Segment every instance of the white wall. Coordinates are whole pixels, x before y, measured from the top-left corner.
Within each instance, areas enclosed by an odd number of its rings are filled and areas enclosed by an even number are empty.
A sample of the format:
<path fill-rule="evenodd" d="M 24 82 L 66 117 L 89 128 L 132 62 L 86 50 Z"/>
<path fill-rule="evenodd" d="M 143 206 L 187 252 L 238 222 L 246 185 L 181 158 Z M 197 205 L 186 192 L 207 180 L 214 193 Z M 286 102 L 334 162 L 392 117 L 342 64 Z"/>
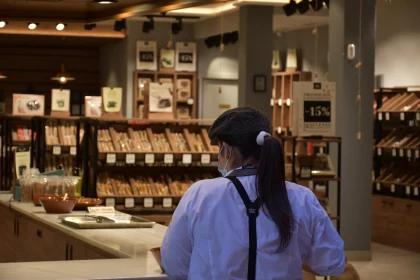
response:
<path fill-rule="evenodd" d="M 419 50 L 420 44 L 420 1 L 416 0 L 392 0 L 391 4 L 384 1 L 377 1 L 377 17 L 376 48 L 375 75 L 383 75 L 383 86 L 387 87 L 411 85 L 420 85 L 420 54 Z"/>
<path fill-rule="evenodd" d="M 280 50 L 281 54 L 285 56 L 288 48 L 296 48 L 298 51 L 298 64 L 302 71 L 317 72 L 320 81 L 325 80 L 325 76 L 328 71 L 328 26 L 323 26 L 318 28 L 318 42 L 316 48 L 316 36 L 312 34 L 313 28 L 309 28 L 290 32 L 283 32 L 280 37 L 277 35 L 273 35 L 273 49 Z M 282 63 L 285 64 L 285 58 L 283 56 Z"/>

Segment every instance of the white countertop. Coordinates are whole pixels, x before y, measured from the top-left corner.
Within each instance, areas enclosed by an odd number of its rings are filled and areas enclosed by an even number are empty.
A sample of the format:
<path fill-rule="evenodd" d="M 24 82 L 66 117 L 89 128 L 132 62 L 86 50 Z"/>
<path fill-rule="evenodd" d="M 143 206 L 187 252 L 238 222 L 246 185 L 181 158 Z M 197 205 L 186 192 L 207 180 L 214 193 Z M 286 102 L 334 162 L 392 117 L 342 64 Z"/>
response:
<path fill-rule="evenodd" d="M 154 279 L 162 280 L 170 278 L 162 274 L 158 265 L 149 251 L 151 248 L 160 246 L 167 227 L 157 224 L 152 228 L 126 229 L 74 229 L 62 224 L 58 219 L 58 215 L 52 214 L 46 214 L 42 207 L 36 207 L 31 203 L 10 202 L 10 207 L 14 210 L 33 219 L 49 226 L 74 238 L 89 244 L 94 247 L 119 257 L 121 259 L 70 261 L 48 262 L 4 263 L 0 264 L 0 279 L 18 279 L 22 280 L 31 279 L 72 279 L 76 280 L 83 279 Z M 10 194 L 0 194 L 0 203 L 9 207 Z M 84 212 L 73 211 L 74 215 L 75 214 Z"/>

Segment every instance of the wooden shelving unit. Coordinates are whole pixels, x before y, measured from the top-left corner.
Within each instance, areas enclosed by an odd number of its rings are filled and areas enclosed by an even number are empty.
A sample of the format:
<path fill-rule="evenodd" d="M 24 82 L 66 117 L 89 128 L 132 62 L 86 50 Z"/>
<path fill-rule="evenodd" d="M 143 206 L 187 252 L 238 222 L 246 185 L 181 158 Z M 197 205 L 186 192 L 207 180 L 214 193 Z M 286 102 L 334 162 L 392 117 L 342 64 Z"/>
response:
<path fill-rule="evenodd" d="M 173 98 L 174 102 L 173 111 L 175 119 L 197 119 L 197 77 L 195 72 L 180 72 L 167 70 L 157 71 L 144 71 L 138 70 L 133 72 L 133 117 L 135 118 L 148 119 L 147 105 L 146 107 L 144 101 L 149 99 L 144 96 L 148 94 L 146 84 L 150 82 L 165 83 L 170 82 L 174 84 L 173 93 Z"/>
<path fill-rule="evenodd" d="M 292 129 L 293 101 L 293 82 L 300 81 L 311 81 L 312 76 L 312 72 L 301 72 L 276 72 L 272 73 L 273 84 L 273 88 L 271 104 L 273 109 L 272 111 L 272 115 L 273 135 L 283 135 L 290 136 Z"/>

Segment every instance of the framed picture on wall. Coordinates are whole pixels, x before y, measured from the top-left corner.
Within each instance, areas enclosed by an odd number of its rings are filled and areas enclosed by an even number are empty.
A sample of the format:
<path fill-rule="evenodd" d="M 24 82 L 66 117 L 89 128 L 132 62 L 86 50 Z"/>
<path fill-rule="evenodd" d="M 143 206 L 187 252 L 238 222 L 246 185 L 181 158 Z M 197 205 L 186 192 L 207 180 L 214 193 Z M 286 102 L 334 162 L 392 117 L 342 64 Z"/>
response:
<path fill-rule="evenodd" d="M 254 75 L 253 84 L 253 88 L 254 92 L 265 92 L 266 90 L 266 76 L 264 75 Z"/>

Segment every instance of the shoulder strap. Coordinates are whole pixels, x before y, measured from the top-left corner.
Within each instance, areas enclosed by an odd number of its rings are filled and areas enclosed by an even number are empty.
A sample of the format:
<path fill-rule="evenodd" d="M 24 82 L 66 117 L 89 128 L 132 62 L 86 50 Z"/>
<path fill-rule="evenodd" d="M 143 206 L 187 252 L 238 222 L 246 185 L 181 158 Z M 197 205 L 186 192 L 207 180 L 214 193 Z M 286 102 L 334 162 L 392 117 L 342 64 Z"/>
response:
<path fill-rule="evenodd" d="M 259 213 L 258 211 L 260 206 L 258 198 L 253 202 L 251 202 L 241 182 L 237 178 L 232 176 L 228 176 L 227 178 L 233 183 L 242 199 L 245 206 L 247 210 L 247 214 L 249 219 L 249 247 L 248 270 L 248 275 L 247 280 L 255 280 L 256 276 L 256 266 L 257 244 L 256 221 L 256 219 Z"/>

